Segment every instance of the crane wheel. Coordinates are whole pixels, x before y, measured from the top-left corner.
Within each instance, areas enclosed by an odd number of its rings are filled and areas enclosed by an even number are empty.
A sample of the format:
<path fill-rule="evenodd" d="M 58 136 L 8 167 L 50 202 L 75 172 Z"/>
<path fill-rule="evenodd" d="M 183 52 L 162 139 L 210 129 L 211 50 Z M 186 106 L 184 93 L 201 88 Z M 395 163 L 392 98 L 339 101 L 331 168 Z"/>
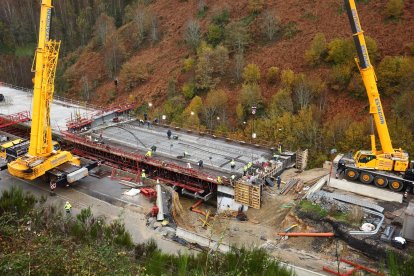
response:
<path fill-rule="evenodd" d="M 359 174 L 360 173 L 356 170 L 351 168 L 347 168 L 345 171 L 345 175 L 347 179 L 352 180 L 356 180 L 358 178 Z"/>
<path fill-rule="evenodd" d="M 390 180 L 389 184 L 389 188 L 393 191 L 394 191 L 398 192 L 402 190 L 404 186 L 403 183 L 399 180 Z"/>
<path fill-rule="evenodd" d="M 385 188 L 388 184 L 388 179 L 385 177 L 381 176 L 377 176 L 374 178 L 374 182 L 375 186 L 382 188 Z"/>
<path fill-rule="evenodd" d="M 372 174 L 365 172 L 361 172 L 360 175 L 359 179 L 362 183 L 367 184 L 371 184 L 373 182 L 374 178 L 372 175 Z"/>

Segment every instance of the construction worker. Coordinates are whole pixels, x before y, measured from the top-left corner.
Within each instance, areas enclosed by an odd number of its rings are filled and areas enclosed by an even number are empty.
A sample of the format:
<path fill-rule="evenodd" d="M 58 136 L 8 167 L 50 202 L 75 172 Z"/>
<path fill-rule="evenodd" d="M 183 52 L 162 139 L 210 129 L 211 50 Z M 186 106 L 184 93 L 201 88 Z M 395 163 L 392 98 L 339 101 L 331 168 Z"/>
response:
<path fill-rule="evenodd" d="M 147 151 L 147 153 L 145 155 L 146 158 L 150 157 L 148 158 L 152 157 L 152 150 L 151 150 Z"/>
<path fill-rule="evenodd" d="M 147 178 L 146 175 L 145 170 L 142 170 L 141 175 L 141 182 L 142 182 Z"/>
<path fill-rule="evenodd" d="M 66 214 L 70 214 L 71 212 L 72 207 L 70 203 L 67 201 L 66 202 L 64 206 L 64 208 L 66 212 Z"/>
<path fill-rule="evenodd" d="M 279 159 L 279 155 L 275 152 L 273 154 L 273 160 L 276 161 Z"/>
<path fill-rule="evenodd" d="M 217 178 L 217 182 L 219 185 L 223 184 L 221 176 L 218 176 Z"/>
<path fill-rule="evenodd" d="M 336 175 L 335 175 L 337 179 L 341 174 L 345 172 L 346 168 L 346 166 L 345 161 L 341 159 L 341 161 L 340 159 L 337 166 Z"/>
<path fill-rule="evenodd" d="M 183 154 L 184 159 L 187 155 L 188 157 L 188 152 L 185 151 Z"/>
<path fill-rule="evenodd" d="M 231 174 L 231 184 L 235 184 L 234 183 L 236 177 L 237 176 L 233 174 L 232 176 Z"/>
<path fill-rule="evenodd" d="M 151 148 L 151 151 L 155 153 L 157 148 L 154 144 Z"/>
<path fill-rule="evenodd" d="M 203 160 L 199 160 L 198 163 L 199 170 L 200 169 L 204 168 L 203 167 Z"/>
<path fill-rule="evenodd" d="M 230 163 L 231 169 L 235 169 L 235 166 L 236 164 L 233 158 Z"/>
<path fill-rule="evenodd" d="M 280 141 L 278 144 L 278 151 L 280 155 L 282 152 L 282 145 Z"/>
<path fill-rule="evenodd" d="M 279 176 L 277 176 L 276 181 L 278 190 L 279 188 L 280 190 L 281 181 L 281 177 Z"/>
<path fill-rule="evenodd" d="M 243 168 L 243 176 L 246 176 L 248 169 L 247 165 L 246 164 Z"/>
<path fill-rule="evenodd" d="M 170 140 L 171 138 L 172 133 L 170 129 L 168 129 L 167 134 L 168 139 Z"/>
<path fill-rule="evenodd" d="M 251 163 L 250 161 L 247 165 L 247 168 L 250 169 L 253 165 L 252 161 Z"/>
<path fill-rule="evenodd" d="M 154 202 L 153 206 L 151 210 L 151 213 L 152 217 L 156 217 L 158 215 L 159 211 L 159 209 L 155 202 Z"/>

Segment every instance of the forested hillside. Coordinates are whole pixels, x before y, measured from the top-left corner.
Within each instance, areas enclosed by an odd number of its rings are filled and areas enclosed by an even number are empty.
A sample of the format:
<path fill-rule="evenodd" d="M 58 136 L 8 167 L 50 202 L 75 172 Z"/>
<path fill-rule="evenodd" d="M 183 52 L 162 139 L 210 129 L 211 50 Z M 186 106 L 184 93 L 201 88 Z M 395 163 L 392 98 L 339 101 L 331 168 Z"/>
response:
<path fill-rule="evenodd" d="M 289 148 L 310 148 L 314 166 L 329 158 L 330 150 L 349 151 L 361 148 L 369 148 L 368 103 L 363 85 L 354 58 L 356 54 L 347 17 L 341 0 L 316 1 L 312 0 L 269 1 L 265 0 L 222 1 L 204 0 L 54 0 L 53 37 L 62 40 L 62 51 L 57 74 L 56 89 L 58 94 L 100 104 L 108 104 L 118 101 L 138 101 L 141 105 L 137 114 L 147 110 L 152 117 L 164 115 L 167 122 L 201 130 L 210 129 L 222 134 L 249 140 L 253 132 L 257 134 L 256 142 L 276 144 L 280 140 Z M 413 132 L 414 126 L 414 0 L 359 0 L 357 4 L 372 60 L 376 70 L 378 82 L 395 147 L 401 147 L 414 154 Z M 31 63 L 36 42 L 40 0 L 0 0 L 0 81 L 31 87 Z M 252 116 L 252 105 L 256 107 L 257 113 Z M 114 84 L 115 79 L 119 80 L 117 88 Z M 154 107 L 147 107 L 150 101 Z"/>

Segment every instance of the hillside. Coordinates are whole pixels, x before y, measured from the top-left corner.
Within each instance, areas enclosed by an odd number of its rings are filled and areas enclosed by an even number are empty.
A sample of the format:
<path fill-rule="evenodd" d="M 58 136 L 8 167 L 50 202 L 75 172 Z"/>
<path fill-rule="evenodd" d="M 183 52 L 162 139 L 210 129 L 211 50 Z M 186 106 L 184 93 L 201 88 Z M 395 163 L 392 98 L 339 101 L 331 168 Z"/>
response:
<path fill-rule="evenodd" d="M 148 109 L 147 105 L 150 101 L 156 108 L 147 111 L 153 116 L 167 115 L 167 121 L 187 127 L 236 133 L 231 135 L 248 137 L 244 130 L 249 129 L 258 133 L 258 137 L 265 141 L 285 140 L 292 146 L 308 147 L 322 155 L 319 161 L 334 147 L 343 150 L 351 150 L 356 146 L 367 146 L 367 101 L 359 73 L 353 61 L 355 50 L 351 39 L 352 35 L 342 0 L 314 1 L 310 0 L 270 1 L 259 0 L 237 1 L 176 0 L 172 1 L 122 1 L 96 0 L 92 1 L 55 1 L 56 18 L 53 27 L 54 36 L 63 39 L 63 49 L 57 74 L 57 94 L 105 105 L 115 101 L 138 101 L 141 105 L 140 112 Z M 407 122 L 407 129 L 401 130 L 399 125 L 391 124 L 391 132 L 405 132 L 395 140 L 410 150 L 414 148 L 406 139 L 413 134 L 410 128 L 414 121 L 411 114 L 406 114 L 410 92 L 414 87 L 412 79 L 414 46 L 414 0 L 390 0 L 372 1 L 357 1 L 361 23 L 369 38 L 368 45 L 373 63 L 376 67 L 385 108 L 395 122 L 400 118 Z M 1 0 L 13 7 L 12 12 L 2 7 L 0 32 L 12 38 L 2 40 L 4 60 L 0 65 L 0 80 L 30 86 L 29 56 L 19 55 L 21 49 L 34 42 L 33 37 L 23 40 L 13 28 L 7 28 L 9 17 L 7 12 L 24 14 L 17 5 L 7 0 Z M 34 23 L 38 6 L 34 5 L 29 17 Z M 258 107 L 257 117 L 252 117 L 250 109 L 253 105 Z M 305 134 L 316 127 L 317 131 L 313 135 Z M 313 118 L 306 124 L 301 118 Z M 314 44 L 311 55 L 305 53 L 311 49 Z M 119 80 L 117 88 L 114 84 L 115 79 Z M 283 133 L 273 129 L 284 129 Z M 359 125 L 355 127 L 355 118 Z"/>

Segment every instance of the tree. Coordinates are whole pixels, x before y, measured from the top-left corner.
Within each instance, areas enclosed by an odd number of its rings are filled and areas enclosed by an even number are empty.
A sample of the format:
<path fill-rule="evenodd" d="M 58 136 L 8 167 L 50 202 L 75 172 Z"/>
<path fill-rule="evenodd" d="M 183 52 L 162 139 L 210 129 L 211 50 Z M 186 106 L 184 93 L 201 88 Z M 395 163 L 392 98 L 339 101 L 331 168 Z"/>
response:
<path fill-rule="evenodd" d="M 225 75 L 227 66 L 229 62 L 229 53 L 228 49 L 225 46 L 219 45 L 214 49 L 213 55 L 214 69 L 215 73 L 216 71 L 219 75 L 223 76 Z"/>
<path fill-rule="evenodd" d="M 314 100 L 318 98 L 321 93 L 325 88 L 324 83 L 320 79 L 316 78 L 311 79 L 302 74 L 298 74 L 295 78 L 293 85 L 293 89 L 294 102 L 297 103 L 297 108 L 300 110 L 306 108 L 312 104 Z"/>
<path fill-rule="evenodd" d="M 214 127 L 217 122 L 216 117 L 221 117 L 224 122 L 227 114 L 226 110 L 228 105 L 228 97 L 226 92 L 222 90 L 213 90 L 208 93 L 202 109 L 203 116 L 208 129 L 214 129 Z"/>
<path fill-rule="evenodd" d="M 104 52 L 106 68 L 108 73 L 111 78 L 113 78 L 118 74 L 125 57 L 125 49 L 121 40 L 116 32 L 115 31 L 112 35 L 107 38 L 104 48 Z"/>
<path fill-rule="evenodd" d="M 198 22 L 194 20 L 191 20 L 187 22 L 186 30 L 185 31 L 185 35 L 184 39 L 186 43 L 191 50 L 196 50 L 200 42 L 201 38 L 201 31 L 200 26 Z"/>
<path fill-rule="evenodd" d="M 275 40 L 277 36 L 281 29 L 281 21 L 279 17 L 274 16 L 272 12 L 266 12 L 263 17 L 262 24 L 262 32 L 266 39 L 270 42 Z"/>
<path fill-rule="evenodd" d="M 323 33 L 317 33 L 314 37 L 311 43 L 310 49 L 308 49 L 305 53 L 305 59 L 308 64 L 312 65 L 316 65 L 320 63 L 320 62 L 324 57 L 327 51 L 327 44 L 325 36 Z"/>
<path fill-rule="evenodd" d="M 188 82 L 190 83 L 185 83 L 182 88 L 182 92 L 185 99 L 189 100 L 193 98 L 194 96 L 194 94 L 195 86 L 193 82 Z"/>
<path fill-rule="evenodd" d="M 250 41 L 250 36 L 246 27 L 240 22 L 233 22 L 229 24 L 228 24 L 225 29 L 225 39 L 226 45 L 228 45 L 231 50 L 237 52 L 243 52 L 244 50 L 248 45 Z"/>
<path fill-rule="evenodd" d="M 148 80 L 149 76 L 145 65 L 141 63 L 136 63 L 132 61 L 128 61 L 122 65 L 122 68 L 120 72 L 120 81 L 126 85 L 124 86 L 126 91 L 131 91 L 137 86 L 141 84 L 146 82 Z"/>
<path fill-rule="evenodd" d="M 184 126 L 195 127 L 193 126 L 198 126 L 200 123 L 199 117 L 203 105 L 202 100 L 199 96 L 195 96 L 188 105 L 183 112 L 183 113 Z"/>
<path fill-rule="evenodd" d="M 244 56 L 243 52 L 238 52 L 235 56 L 234 58 L 235 60 L 234 74 L 237 81 L 240 81 L 242 77 L 242 74 L 244 66 Z"/>
<path fill-rule="evenodd" d="M 86 45 L 92 31 L 93 25 L 94 16 L 93 15 L 93 11 L 91 7 L 87 7 L 87 8 L 81 10 L 79 15 L 76 20 L 76 24 L 79 30 L 83 30 L 80 33 L 81 41 L 81 45 Z"/>
<path fill-rule="evenodd" d="M 260 71 L 260 69 L 256 64 L 252 63 L 246 66 L 243 71 L 243 75 L 244 83 L 247 84 L 257 84 L 260 80 L 261 76 Z"/>
<path fill-rule="evenodd" d="M 197 52 L 198 57 L 196 69 L 196 88 L 202 90 L 208 90 L 214 87 L 215 84 L 213 78 L 214 67 L 213 66 L 213 52 L 212 48 L 208 45 L 203 42 L 198 49 Z"/>
<path fill-rule="evenodd" d="M 403 12 L 404 4 L 404 0 L 388 0 L 387 5 L 386 3 L 385 14 L 386 18 L 391 19 L 399 19 Z"/>
<path fill-rule="evenodd" d="M 207 38 L 208 42 L 215 46 L 222 42 L 222 41 L 224 38 L 224 28 L 218 25 L 214 24 L 210 24 L 208 27 L 207 34 Z"/>
<path fill-rule="evenodd" d="M 84 74 L 81 78 L 82 86 L 82 96 L 85 101 L 89 101 L 90 100 L 91 92 L 90 85 L 88 79 L 89 78 L 85 75 Z"/>
<path fill-rule="evenodd" d="M 279 116 L 286 112 L 291 113 L 295 110 L 294 109 L 292 98 L 292 93 L 290 89 L 281 89 L 277 91 L 277 92 L 272 98 L 269 108 L 268 113 L 272 116 L 274 117 Z"/>
<path fill-rule="evenodd" d="M 251 107 L 256 106 L 259 110 L 261 106 L 263 101 L 262 95 L 260 87 L 256 84 L 243 84 L 242 87 L 240 94 L 240 103 L 241 103 L 243 107 L 245 112 L 248 113 Z"/>
<path fill-rule="evenodd" d="M 115 27 L 114 20 L 113 18 L 103 13 L 97 18 L 94 28 L 94 33 L 99 45 L 104 46 L 107 41 L 108 38 L 112 36 L 116 29 Z"/>
<path fill-rule="evenodd" d="M 272 85 L 276 83 L 278 81 L 279 75 L 279 71 L 280 71 L 278 67 L 273 66 L 268 69 L 266 76 L 267 83 Z"/>
<path fill-rule="evenodd" d="M 348 86 L 351 80 L 353 67 L 348 64 L 339 64 L 341 65 L 337 65 L 333 66 L 330 72 L 329 77 L 329 83 L 331 88 L 335 90 L 340 91 L 345 90 Z"/>
<path fill-rule="evenodd" d="M 381 62 L 378 67 L 378 85 L 380 89 L 383 93 L 387 95 L 391 95 L 400 93 L 404 91 L 414 91 L 414 58 L 410 57 L 406 57 L 396 56 L 395 57 L 387 56 Z"/>

